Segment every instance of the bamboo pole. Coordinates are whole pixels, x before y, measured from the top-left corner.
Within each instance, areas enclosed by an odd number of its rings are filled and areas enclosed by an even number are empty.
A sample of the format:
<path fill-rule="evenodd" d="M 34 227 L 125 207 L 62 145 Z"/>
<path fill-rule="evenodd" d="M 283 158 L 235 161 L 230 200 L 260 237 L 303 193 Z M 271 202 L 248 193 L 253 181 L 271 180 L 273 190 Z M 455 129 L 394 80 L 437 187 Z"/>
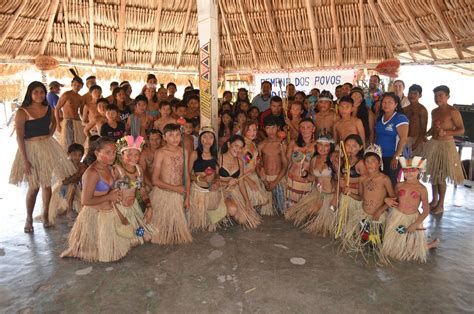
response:
<path fill-rule="evenodd" d="M 17 9 L 14 14 L 9 20 L 5 29 L 1 37 L 0 38 L 0 46 L 2 45 L 4 41 L 10 33 L 15 23 L 19 16 L 23 11 L 25 7 L 28 2 L 27 0 L 23 0 L 19 7 Z"/>
<path fill-rule="evenodd" d="M 227 21 L 224 10 L 223 11 L 222 5 L 222 1 L 220 0 L 218 0 L 218 6 L 221 13 L 221 16 L 224 27 L 226 31 L 227 37 L 231 51 L 231 55 L 235 68 L 238 68 L 238 63 L 236 57 L 236 52 L 234 44 L 232 40 L 232 39 L 229 26 L 228 27 Z"/>
<path fill-rule="evenodd" d="M 257 56 L 255 48 L 254 40 L 253 39 L 251 31 L 250 33 L 250 28 L 249 23 L 247 19 L 247 14 L 246 9 L 242 1 L 243 0 L 238 0 L 239 9 L 242 16 L 242 20 L 244 24 L 244 26 L 246 30 L 247 36 L 251 50 L 253 63 L 253 68 L 259 68 L 257 60 Z"/>
<path fill-rule="evenodd" d="M 310 29 L 311 38 L 313 50 L 313 65 L 317 67 L 318 66 L 320 65 L 320 53 L 319 49 L 318 38 L 316 29 L 315 24 L 314 9 L 311 3 L 311 0 L 305 0 L 305 4 L 309 23 Z"/>
<path fill-rule="evenodd" d="M 45 32 L 43 36 L 39 51 L 39 54 L 44 54 L 46 50 L 47 45 L 50 39 L 52 34 L 52 30 L 55 17 L 58 8 L 59 2 L 59 0 L 52 0 L 52 1 L 49 7 L 48 14 L 48 19 Z"/>
<path fill-rule="evenodd" d="M 433 8 L 435 14 L 444 32 L 448 38 L 457 55 L 459 59 L 463 59 L 464 57 L 462 53 L 462 52 L 457 44 L 454 36 L 450 29 L 442 12 L 440 8 L 435 0 L 431 0 L 431 4 Z"/>
<path fill-rule="evenodd" d="M 95 41 L 94 30 L 94 18 L 95 14 L 94 9 L 94 0 L 89 0 L 89 32 L 90 30 L 89 37 L 89 46 L 91 62 L 93 65 L 95 62 L 95 53 L 94 48 L 95 44 L 94 39 Z"/>
<path fill-rule="evenodd" d="M 151 67 L 154 68 L 156 64 L 156 57 L 158 42 L 159 29 L 161 21 L 161 15 L 163 2 L 162 0 L 158 0 L 158 5 L 155 14 L 155 26 L 153 36 L 152 48 L 151 63 Z"/>
<path fill-rule="evenodd" d="M 68 14 L 67 0 L 62 0 L 62 1 L 64 16 L 65 30 L 66 44 L 67 58 L 70 63 L 71 60 L 71 46 L 70 33 L 68 16 L 69 12 Z"/>
<path fill-rule="evenodd" d="M 342 42 L 341 35 L 339 31 L 337 17 L 335 4 L 335 0 L 331 0 L 331 4 L 330 8 L 332 20 L 333 28 L 333 33 L 335 37 L 336 46 L 337 54 L 337 65 L 342 65 L 343 56 L 342 47 Z"/>
<path fill-rule="evenodd" d="M 190 17 L 193 0 L 188 0 L 188 4 L 187 11 L 182 33 L 181 36 L 180 44 L 178 52 L 178 54 L 176 62 L 176 68 L 179 68 L 181 61 L 182 55 L 184 48 L 186 36 L 187 31 Z"/>
<path fill-rule="evenodd" d="M 116 43 L 117 57 L 117 65 L 120 66 L 122 65 L 123 57 L 123 50 L 125 34 L 125 22 L 126 4 L 126 0 L 120 0 L 119 22 L 119 27 L 117 39 Z"/>
<path fill-rule="evenodd" d="M 373 0 L 367 0 L 370 10 L 371 10 L 380 32 L 385 43 L 386 48 L 390 56 L 395 58 L 396 57 L 395 52 L 389 40 L 388 36 L 383 28 L 383 23 L 382 25 L 381 19 L 376 8 Z"/>
<path fill-rule="evenodd" d="M 365 23 L 364 0 L 359 0 L 358 6 L 359 10 L 359 14 L 360 32 L 361 39 L 362 55 L 362 63 L 366 63 L 367 61 L 367 47 L 366 42 Z"/>

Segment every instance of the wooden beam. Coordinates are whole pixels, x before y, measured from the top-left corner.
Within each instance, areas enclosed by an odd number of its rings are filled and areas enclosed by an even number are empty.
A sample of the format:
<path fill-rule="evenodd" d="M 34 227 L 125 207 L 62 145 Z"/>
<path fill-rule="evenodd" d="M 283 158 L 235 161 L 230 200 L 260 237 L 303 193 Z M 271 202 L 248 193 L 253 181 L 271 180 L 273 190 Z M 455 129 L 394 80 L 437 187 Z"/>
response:
<path fill-rule="evenodd" d="M 48 19 L 45 32 L 40 46 L 39 54 L 44 54 L 48 43 L 51 38 L 52 34 L 52 30 L 54 21 L 58 7 L 59 3 L 59 0 L 52 0 L 48 11 Z"/>
<path fill-rule="evenodd" d="M 255 68 L 259 68 L 259 65 L 257 61 L 257 56 L 253 39 L 252 34 L 250 31 L 250 27 L 249 23 L 247 19 L 247 15 L 246 8 L 243 3 L 242 0 L 238 0 L 238 3 L 244 26 L 246 30 L 247 36 L 249 43 L 252 55 L 253 63 L 253 67 Z"/>
<path fill-rule="evenodd" d="M 117 65 L 121 67 L 123 60 L 123 49 L 126 29 L 125 28 L 125 22 L 126 4 L 126 0 L 120 0 L 119 19 L 119 26 L 118 35 L 116 43 L 117 55 Z"/>
<path fill-rule="evenodd" d="M 68 13 L 67 0 L 62 0 L 63 9 L 64 15 L 65 29 L 66 45 L 67 57 L 69 63 L 71 60 L 71 46 L 70 33 L 69 26 Z"/>
<path fill-rule="evenodd" d="M 94 0 L 89 0 L 89 18 L 90 40 L 89 38 L 90 42 L 89 48 L 90 52 L 91 63 L 94 64 L 95 62 L 95 53 L 94 48 L 95 44 L 94 42 L 95 38 L 94 33 L 94 15 L 95 17 L 94 8 Z"/>
<path fill-rule="evenodd" d="M 313 59 L 314 57 L 313 65 L 316 67 L 320 65 L 320 53 L 319 49 L 318 38 L 315 25 L 314 9 L 312 5 L 311 0 L 305 0 L 305 4 L 309 23 L 312 43 L 313 49 Z"/>
<path fill-rule="evenodd" d="M 361 37 L 362 57 L 362 63 L 366 63 L 367 61 L 367 47 L 366 40 L 365 23 L 364 0 L 359 0 L 358 6 L 359 12 L 360 35 Z"/>
<path fill-rule="evenodd" d="M 183 27 L 183 31 L 182 31 L 180 44 L 176 63 L 176 68 L 179 68 L 181 61 L 181 59 L 185 43 L 186 35 L 188 27 L 191 12 L 193 1 L 194 0 L 188 0 L 188 7 L 187 9 L 185 23 Z"/>
<path fill-rule="evenodd" d="M 382 25 L 381 19 L 375 6 L 373 0 L 367 0 L 370 10 L 371 10 L 380 32 L 385 43 L 388 54 L 392 57 L 396 57 L 395 52 L 389 40 L 388 36 L 383 28 L 383 23 Z"/>
<path fill-rule="evenodd" d="M 151 60 L 151 66 L 153 69 L 156 63 L 156 57 L 158 41 L 159 30 L 161 19 L 161 14 L 163 1 L 162 0 L 158 0 L 158 4 L 157 8 L 155 12 L 155 27 L 153 35 L 152 51 Z"/>
<path fill-rule="evenodd" d="M 434 12 L 444 32 L 448 38 L 457 55 L 459 59 L 463 59 L 464 57 L 461 50 L 457 44 L 455 38 L 453 34 L 449 28 L 442 12 L 436 1 L 437 0 L 431 0 L 431 4 L 434 10 Z"/>
<path fill-rule="evenodd" d="M 231 37 L 230 29 L 227 23 L 227 19 L 226 18 L 225 13 L 222 7 L 222 1 L 220 0 L 218 0 L 218 4 L 222 19 L 227 36 L 228 44 L 229 42 L 232 58 L 235 68 L 238 68 L 238 65 L 236 56 L 236 52 L 234 44 Z"/>
<path fill-rule="evenodd" d="M 273 14 L 271 2 L 270 0 L 264 0 L 264 5 L 266 13 L 267 19 L 267 21 L 269 25 L 271 34 L 273 41 L 273 47 L 275 52 L 276 52 L 280 65 L 281 69 L 286 67 L 284 59 L 280 41 L 278 36 L 277 35 L 277 31 L 275 23 L 273 18 Z"/>
<path fill-rule="evenodd" d="M 388 12 L 383 1 L 378 1 L 379 6 L 381 9 L 383 13 L 388 20 L 392 28 L 393 28 L 405 47 L 405 48 L 410 55 L 414 62 L 418 62 L 416 57 L 412 51 L 408 42 L 405 37 L 400 30 L 396 25 L 391 16 L 390 12 Z"/>
<path fill-rule="evenodd" d="M 19 55 L 28 38 L 29 33 L 27 33 L 23 36 L 22 40 L 16 49 L 12 56 L 12 57 L 16 59 Z M 47 5 L 43 6 L 43 7 L 30 28 L 31 29 L 35 29 L 35 27 L 38 22 L 43 16 L 45 12 L 48 7 Z"/>
<path fill-rule="evenodd" d="M 27 0 L 23 0 L 19 7 L 16 10 L 13 16 L 11 17 L 10 17 L 4 32 L 0 38 L 0 46 L 2 45 L 4 41 L 10 33 L 17 19 L 24 9 L 26 5 L 28 2 Z"/>
<path fill-rule="evenodd" d="M 335 4 L 335 0 L 331 0 L 330 7 L 331 14 L 333 26 L 333 33 L 335 37 L 336 44 L 337 58 L 337 63 L 338 65 L 342 65 L 343 56 L 342 47 L 342 39 L 339 32 L 338 26 L 336 9 Z"/>
<path fill-rule="evenodd" d="M 428 41 L 424 33 L 416 21 L 416 18 L 408 7 L 406 0 L 400 0 L 400 2 L 404 10 L 408 16 L 413 27 L 417 33 L 420 39 L 426 47 L 434 61 L 438 59 Z"/>

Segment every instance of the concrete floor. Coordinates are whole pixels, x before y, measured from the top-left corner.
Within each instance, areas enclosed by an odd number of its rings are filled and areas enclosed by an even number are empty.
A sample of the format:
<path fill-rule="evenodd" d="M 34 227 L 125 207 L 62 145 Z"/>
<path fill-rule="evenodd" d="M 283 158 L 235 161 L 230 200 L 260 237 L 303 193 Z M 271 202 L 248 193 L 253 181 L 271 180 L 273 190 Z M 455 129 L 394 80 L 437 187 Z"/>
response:
<path fill-rule="evenodd" d="M 116 263 L 87 263 L 74 259 L 61 259 L 57 257 L 65 247 L 68 232 L 72 224 L 64 218 L 60 219 L 56 228 L 46 231 L 39 223 L 35 223 L 35 235 L 23 234 L 25 188 L 7 185 L 13 150 L 0 154 L 0 234 L 0 312 L 11 313 L 50 312 L 93 313 L 98 312 L 135 313 L 299 313 L 384 312 L 395 313 L 410 312 L 453 313 L 474 311 L 474 191 L 464 187 L 448 188 L 448 207 L 442 218 L 429 217 L 425 223 L 429 236 L 441 238 L 441 246 L 430 254 L 427 264 L 409 263 L 396 263 L 387 267 L 380 267 L 337 253 L 338 246 L 334 241 L 303 233 L 280 218 L 265 218 L 264 224 L 255 230 L 246 231 L 236 227 L 214 233 L 198 233 L 190 245 L 166 247 L 147 245 L 132 250 L 126 258 Z M 292 258 L 303 258 L 306 264 L 298 265 L 291 262 Z M 5 130 L 0 130 L 2 142 L 7 138 Z M 40 214 L 39 205 L 35 213 Z"/>

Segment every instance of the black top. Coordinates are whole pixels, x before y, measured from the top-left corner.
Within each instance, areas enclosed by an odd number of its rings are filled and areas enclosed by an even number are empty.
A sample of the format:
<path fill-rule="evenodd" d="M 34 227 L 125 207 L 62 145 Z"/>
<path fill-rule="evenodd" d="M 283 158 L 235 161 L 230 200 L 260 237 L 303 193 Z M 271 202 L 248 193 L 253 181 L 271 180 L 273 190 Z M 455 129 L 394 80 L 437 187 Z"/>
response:
<path fill-rule="evenodd" d="M 350 167 L 349 176 L 352 178 L 357 178 L 361 176 L 357 171 L 356 169 L 356 165 L 358 163 L 354 164 L 354 165 Z M 343 165 L 341 165 L 343 175 L 344 174 L 346 174 L 346 171 Z"/>
<path fill-rule="evenodd" d="M 25 122 L 25 128 L 24 139 L 28 139 L 41 136 L 50 135 L 50 129 L 49 129 L 51 122 L 51 106 L 48 106 L 47 113 L 43 117 L 36 119 L 32 119 L 29 113 L 24 109 L 30 119 Z"/>
<path fill-rule="evenodd" d="M 205 171 L 208 167 L 214 170 L 216 169 L 217 165 L 217 160 L 214 158 L 207 160 L 206 160 L 201 157 L 203 156 L 198 153 L 198 156 L 193 165 L 193 171 L 196 173 L 205 172 Z"/>
<path fill-rule="evenodd" d="M 223 163 L 223 156 L 222 158 L 221 165 L 219 170 L 219 174 L 220 176 L 225 178 L 226 177 L 238 178 L 240 175 L 240 168 L 235 172 L 231 175 L 228 171 L 228 170 L 224 168 Z"/>
<path fill-rule="evenodd" d="M 119 116 L 120 120 L 126 122 L 128 118 L 132 113 L 130 108 L 128 106 L 124 106 L 126 107 L 122 110 L 119 110 Z"/>
<path fill-rule="evenodd" d="M 111 138 L 115 140 L 116 141 L 125 135 L 125 124 L 122 122 L 118 122 L 116 128 L 112 128 L 108 123 L 104 123 L 101 128 L 100 132 L 100 136 L 106 136 Z"/>

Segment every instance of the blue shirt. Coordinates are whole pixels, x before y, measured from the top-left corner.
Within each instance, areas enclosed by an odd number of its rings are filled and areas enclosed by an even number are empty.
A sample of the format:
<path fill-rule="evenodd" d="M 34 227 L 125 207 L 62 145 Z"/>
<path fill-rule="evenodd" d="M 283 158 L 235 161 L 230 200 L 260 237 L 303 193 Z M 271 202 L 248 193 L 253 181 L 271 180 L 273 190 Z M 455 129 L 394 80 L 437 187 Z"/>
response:
<path fill-rule="evenodd" d="M 59 99 L 59 96 L 51 91 L 47 93 L 47 101 L 49 105 L 53 108 L 55 108 Z"/>
<path fill-rule="evenodd" d="M 264 99 L 260 93 L 259 95 L 255 96 L 252 101 L 252 106 L 256 106 L 259 110 L 260 112 L 264 112 L 265 110 L 269 109 L 271 96 L 268 96 L 268 98 Z"/>
<path fill-rule="evenodd" d="M 375 130 L 376 132 L 376 144 L 381 146 L 382 152 L 382 157 L 393 157 L 396 151 L 399 139 L 397 129 L 400 125 L 409 124 L 408 118 L 403 114 L 395 112 L 393 116 L 387 121 L 383 121 L 383 117 L 377 121 Z"/>

